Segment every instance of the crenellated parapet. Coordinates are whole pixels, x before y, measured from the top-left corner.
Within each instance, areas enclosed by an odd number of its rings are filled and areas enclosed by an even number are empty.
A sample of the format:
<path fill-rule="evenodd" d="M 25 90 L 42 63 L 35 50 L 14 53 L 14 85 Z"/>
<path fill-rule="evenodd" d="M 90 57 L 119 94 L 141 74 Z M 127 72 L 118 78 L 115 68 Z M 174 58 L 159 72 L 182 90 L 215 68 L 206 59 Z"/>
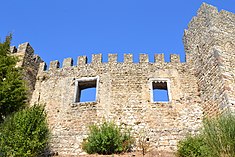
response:
<path fill-rule="evenodd" d="M 135 64 L 133 65 L 142 64 L 159 64 L 157 65 L 166 64 L 176 64 L 181 63 L 180 60 L 180 56 L 177 54 L 171 54 L 170 57 L 170 62 L 165 62 L 164 58 L 164 54 L 155 54 L 154 57 L 154 62 L 150 62 L 149 59 L 149 55 L 147 54 L 139 54 L 139 62 L 137 63 L 133 62 L 133 54 L 124 54 L 123 62 L 118 62 L 118 54 L 108 54 L 108 62 L 103 62 L 103 59 L 102 54 L 93 54 L 92 56 L 91 63 L 88 63 L 87 60 L 87 56 L 79 56 L 77 59 L 77 64 L 74 64 L 73 59 L 71 58 L 66 58 L 63 60 L 62 67 L 58 60 L 52 61 L 50 63 L 48 71 L 58 69 L 61 67 L 63 68 L 74 67 L 78 67 L 88 65 L 100 65 L 105 64 L 103 65 L 114 64 Z M 40 65 L 39 70 L 40 68 L 40 72 L 45 71 L 46 71 L 47 67 L 46 63 L 44 62 L 43 61 Z"/>
<path fill-rule="evenodd" d="M 34 50 L 28 42 L 24 43 L 23 43 L 18 46 L 18 48 L 14 47 L 16 46 L 11 46 L 10 49 L 11 54 L 18 57 L 19 59 L 19 63 L 18 61 L 17 66 L 22 67 L 27 65 L 25 64 L 29 64 L 29 62 L 32 64 L 38 64 L 44 61 L 39 56 L 35 54 L 34 55 Z"/>
<path fill-rule="evenodd" d="M 40 56 L 34 54 L 34 50 L 28 42 L 22 44 L 21 44 L 20 44 L 17 49 L 15 46 L 11 46 L 10 49 L 10 51 L 12 55 L 17 57 L 19 60 L 16 65 L 18 67 L 24 68 L 23 69 L 23 76 L 26 81 L 28 85 L 29 93 L 28 91 L 29 96 L 29 100 L 34 89 L 36 81 L 36 78 L 40 65 L 43 61 L 40 57 Z"/>
<path fill-rule="evenodd" d="M 226 46 L 228 43 L 234 45 L 235 23 L 235 14 L 224 10 L 219 11 L 217 8 L 211 5 L 204 3 L 203 3 L 197 12 L 197 15 L 193 17 L 191 21 L 189 22 L 188 27 L 184 32 L 184 36 L 183 38 L 185 50 L 186 53 L 192 53 L 197 54 L 194 56 L 201 55 L 199 51 L 198 53 L 198 48 L 202 49 L 206 49 L 206 51 L 210 50 L 208 49 L 218 48 L 222 50 L 226 50 Z M 209 52 L 204 52 L 203 52 L 205 54 Z M 193 57 L 192 60 L 194 60 Z"/>

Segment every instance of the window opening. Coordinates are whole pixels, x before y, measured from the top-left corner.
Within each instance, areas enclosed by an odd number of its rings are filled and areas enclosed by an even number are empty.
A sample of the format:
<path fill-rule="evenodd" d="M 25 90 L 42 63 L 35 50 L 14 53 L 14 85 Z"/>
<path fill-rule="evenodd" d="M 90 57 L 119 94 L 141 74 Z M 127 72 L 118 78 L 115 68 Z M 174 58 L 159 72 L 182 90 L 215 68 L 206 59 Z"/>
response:
<path fill-rule="evenodd" d="M 168 102 L 170 101 L 169 96 L 168 82 L 163 80 L 154 80 L 156 81 L 152 81 L 152 101 L 155 102 Z"/>
<path fill-rule="evenodd" d="M 97 98 L 96 99 L 97 95 L 97 79 L 96 77 L 94 78 L 86 78 L 78 79 L 76 82 L 75 87 L 76 85 L 75 90 L 75 102 L 95 102 Z"/>

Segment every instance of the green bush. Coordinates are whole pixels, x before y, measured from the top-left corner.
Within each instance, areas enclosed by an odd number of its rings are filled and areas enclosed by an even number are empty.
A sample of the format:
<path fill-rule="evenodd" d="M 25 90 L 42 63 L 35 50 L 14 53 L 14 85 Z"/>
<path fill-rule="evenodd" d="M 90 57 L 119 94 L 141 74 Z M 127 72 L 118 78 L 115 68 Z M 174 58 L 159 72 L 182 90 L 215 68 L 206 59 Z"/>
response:
<path fill-rule="evenodd" d="M 37 155 L 47 147 L 47 144 L 49 132 L 47 125 L 45 112 L 43 107 L 38 105 L 35 105 L 35 106 L 22 110 L 6 118 L 2 124 L 0 124 L 0 155 L 9 156 L 35 156 Z"/>
<path fill-rule="evenodd" d="M 204 122 L 204 126 L 203 135 L 205 139 L 205 141 L 211 151 L 213 152 L 214 156 L 218 157 L 223 156 L 230 157 L 234 157 L 235 155 L 235 116 L 229 112 L 228 113 L 224 113 L 224 114 L 216 118 L 210 119 L 206 119 Z"/>
<path fill-rule="evenodd" d="M 227 112 L 217 117 L 205 119 L 203 123 L 203 127 L 201 131 L 201 135 L 193 137 L 189 136 L 184 140 L 179 142 L 178 147 L 178 156 L 183 157 L 189 156 L 190 157 L 197 157 L 195 156 L 208 157 L 212 156 L 215 157 L 234 157 L 235 155 L 235 115 L 230 113 L 231 112 Z"/>
<path fill-rule="evenodd" d="M 109 154 L 118 153 L 122 152 L 127 151 L 130 149 L 133 142 L 133 141 L 130 135 L 130 132 L 127 131 L 121 132 L 121 129 L 116 125 L 112 122 L 104 122 L 101 126 L 93 125 L 89 127 L 90 133 L 88 137 L 84 142 L 83 144 L 83 148 L 87 153 L 92 154 L 96 153 L 101 154 Z"/>
<path fill-rule="evenodd" d="M 196 136 L 188 136 L 183 140 L 178 143 L 178 148 L 177 155 L 180 157 L 207 157 L 211 156 L 211 153 L 208 146 L 206 144 L 204 138 L 203 140 L 203 136 L 198 135 Z"/>

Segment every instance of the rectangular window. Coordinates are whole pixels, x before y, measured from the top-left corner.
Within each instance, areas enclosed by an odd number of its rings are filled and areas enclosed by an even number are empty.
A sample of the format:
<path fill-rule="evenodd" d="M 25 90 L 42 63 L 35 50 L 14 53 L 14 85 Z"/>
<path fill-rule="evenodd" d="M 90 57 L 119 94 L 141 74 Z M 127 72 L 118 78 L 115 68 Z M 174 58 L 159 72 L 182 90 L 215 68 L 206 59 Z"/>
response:
<path fill-rule="evenodd" d="M 170 82 L 169 79 L 152 79 L 150 80 L 151 88 L 151 102 L 160 102 L 165 103 L 170 102 L 170 100 L 169 85 Z"/>
<path fill-rule="evenodd" d="M 96 102 L 97 98 L 97 85 L 98 77 L 89 77 L 85 78 L 77 79 L 75 83 L 75 98 L 74 102 Z"/>

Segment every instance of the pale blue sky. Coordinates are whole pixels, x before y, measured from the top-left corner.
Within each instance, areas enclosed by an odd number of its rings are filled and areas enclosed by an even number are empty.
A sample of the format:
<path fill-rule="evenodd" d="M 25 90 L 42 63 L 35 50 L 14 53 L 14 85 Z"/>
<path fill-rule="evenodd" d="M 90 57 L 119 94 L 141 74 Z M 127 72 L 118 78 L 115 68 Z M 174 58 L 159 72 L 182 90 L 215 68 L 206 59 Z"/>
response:
<path fill-rule="evenodd" d="M 192 17 L 193 17 L 203 1 L 201 0 L 166 0 L 162 1 L 152 0 L 64 0 L 42 0 L 38 1 L 28 0 L 6 0 L 1 2 L 1 13 L 0 36 L 2 41 L 9 32 L 13 33 L 12 45 L 16 45 L 28 41 L 33 47 L 36 53 L 40 55 L 48 64 L 50 60 L 59 60 L 61 63 L 65 57 L 72 57 L 76 62 L 77 56 L 83 55 L 87 55 L 90 62 L 92 53 L 103 53 L 104 57 L 104 61 L 107 61 L 107 53 L 118 53 L 120 62 L 124 53 L 133 53 L 135 62 L 138 62 L 138 53 L 146 53 L 150 55 L 150 61 L 153 61 L 153 53 L 165 53 L 167 61 L 170 53 L 180 54 L 184 59 L 184 50 L 182 40 L 183 33 Z M 204 2 L 214 5 L 220 10 L 224 9 L 235 13 L 235 0 L 204 0 Z"/>

